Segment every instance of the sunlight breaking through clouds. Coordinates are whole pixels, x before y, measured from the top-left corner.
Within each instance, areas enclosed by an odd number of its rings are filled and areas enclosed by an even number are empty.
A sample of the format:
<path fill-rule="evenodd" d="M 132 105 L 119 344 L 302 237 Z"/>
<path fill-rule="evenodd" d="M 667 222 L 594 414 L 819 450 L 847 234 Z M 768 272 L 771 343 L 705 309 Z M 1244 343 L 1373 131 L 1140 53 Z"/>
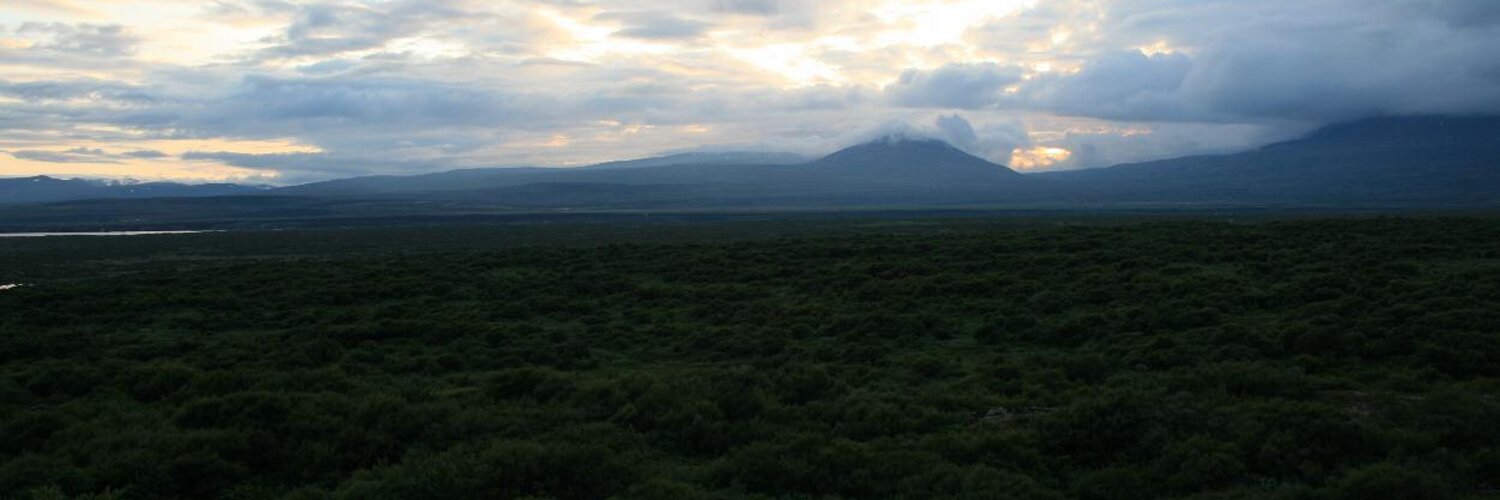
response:
<path fill-rule="evenodd" d="M 844 84 L 848 80 L 835 68 L 808 55 L 806 46 L 796 44 L 781 44 L 747 49 L 731 49 L 731 53 L 752 64 L 784 78 L 793 85 L 804 86 L 819 84 Z"/>
<path fill-rule="evenodd" d="M 834 150 L 890 121 L 926 123 L 959 110 L 975 131 L 974 148 L 994 160 L 1032 169 L 1076 168 L 1245 147 L 1336 121 L 1387 114 L 1500 112 L 1500 18 L 1493 3 L 1465 0 L 1404 0 L 1373 5 L 1361 0 L 1296 1 L 998 0 L 765 1 L 667 0 L 660 2 L 503 0 L 217 0 L 51 0 L 0 5 L 0 175 L 55 173 L 224 179 L 273 176 L 281 183 L 363 173 L 411 173 L 449 168 L 512 165 L 569 165 L 698 148 L 750 148 L 816 155 Z M 160 150 L 164 157 L 112 159 L 116 164 L 58 152 L 94 149 L 116 152 Z M 1055 138 L 1053 154 L 1017 140 L 1018 135 Z M 220 141 L 224 147 L 176 148 L 157 142 Z M 1079 122 L 1101 123 L 1106 133 L 1067 133 Z M 264 149 L 236 147 L 258 141 L 296 146 Z M 1145 124 L 1171 133 L 1124 134 Z"/>
<path fill-rule="evenodd" d="M 1039 146 L 1026 149 L 1017 148 L 1013 151 L 1009 162 L 1011 167 L 1020 171 L 1030 171 L 1041 170 L 1067 160 L 1072 156 L 1072 152 L 1066 149 L 1055 147 L 1046 147 Z"/>
<path fill-rule="evenodd" d="M 972 29 L 992 20 L 1035 5 L 1038 0 L 936 0 L 932 1 L 887 1 L 871 11 L 874 15 L 894 27 L 880 34 L 876 39 L 881 45 L 909 45 L 925 47 L 947 44 L 963 44 L 965 35 Z"/>

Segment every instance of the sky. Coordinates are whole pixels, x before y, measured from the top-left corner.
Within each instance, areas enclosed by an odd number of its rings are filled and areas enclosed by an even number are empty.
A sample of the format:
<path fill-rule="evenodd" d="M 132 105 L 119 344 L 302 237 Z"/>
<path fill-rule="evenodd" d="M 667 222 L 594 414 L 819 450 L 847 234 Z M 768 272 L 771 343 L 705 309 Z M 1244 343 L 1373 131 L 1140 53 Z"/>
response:
<path fill-rule="evenodd" d="M 1177 156 L 1235 151 L 1297 136 L 1320 125 L 1387 114 L 1500 114 L 1500 1 L 1488 0 L 601 0 L 345 0 L 13 0 L 0 4 L 0 176 L 39 175 L 290 184 L 342 177 L 504 166 L 568 166 L 686 151 L 777 151 L 815 156 L 896 131 L 938 137 L 981 157 L 1025 171 L 1085 168 Z"/>

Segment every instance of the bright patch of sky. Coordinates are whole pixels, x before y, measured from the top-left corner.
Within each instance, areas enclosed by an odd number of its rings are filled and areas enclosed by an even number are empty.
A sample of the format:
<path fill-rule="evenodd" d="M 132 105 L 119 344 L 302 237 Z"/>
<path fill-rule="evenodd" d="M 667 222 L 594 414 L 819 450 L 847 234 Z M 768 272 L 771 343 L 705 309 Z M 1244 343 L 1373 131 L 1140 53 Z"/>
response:
<path fill-rule="evenodd" d="M 1319 125 L 1379 114 L 1500 113 L 1500 3 L 1488 0 L 881 0 L 667 0 L 647 3 L 619 0 L 28 0 L 0 5 L 0 176 L 51 175 L 291 183 L 354 175 L 517 165 L 566 166 L 699 148 L 827 153 L 897 122 L 927 130 L 976 154 L 1026 170 L 1066 169 L 1246 148 L 1300 133 Z"/>

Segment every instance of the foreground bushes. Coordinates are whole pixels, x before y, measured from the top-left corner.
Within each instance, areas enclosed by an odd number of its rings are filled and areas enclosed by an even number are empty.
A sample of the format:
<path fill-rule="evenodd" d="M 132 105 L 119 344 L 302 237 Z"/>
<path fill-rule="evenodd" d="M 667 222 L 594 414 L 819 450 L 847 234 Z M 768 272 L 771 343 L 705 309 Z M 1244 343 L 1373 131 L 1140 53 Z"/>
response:
<path fill-rule="evenodd" d="M 18 498 L 765 498 L 1482 498 L 1500 488 L 1500 371 L 1500 254 L 1500 221 L 1456 220 L 1287 221 L 1251 227 L 1196 223 L 787 239 L 764 242 L 447 252 L 414 255 L 318 254 L 271 260 L 248 255 L 178 269 L 159 261 L 84 260 L 50 281 L 0 294 L 0 490 Z"/>

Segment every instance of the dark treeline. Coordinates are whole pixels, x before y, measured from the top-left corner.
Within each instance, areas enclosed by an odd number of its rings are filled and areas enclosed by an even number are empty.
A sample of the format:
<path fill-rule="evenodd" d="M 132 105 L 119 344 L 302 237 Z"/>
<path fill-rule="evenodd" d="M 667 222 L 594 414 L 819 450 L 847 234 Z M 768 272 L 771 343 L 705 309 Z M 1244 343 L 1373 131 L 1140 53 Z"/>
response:
<path fill-rule="evenodd" d="M 284 235 L 277 250 L 236 255 L 210 243 L 233 235 L 8 243 L 2 251 L 34 285 L 0 292 L 0 493 L 19 498 L 834 498 L 1361 499 L 1494 498 L 1500 486 L 1500 219 L 1365 219 L 1232 224 L 1202 222 L 881 233 L 721 242 L 535 246 L 485 250 L 481 230 L 458 231 L 451 244 L 403 254 L 327 251 L 328 237 Z M 411 236 L 413 229 L 359 233 L 374 248 Z M 80 260 L 24 250 L 62 244 Z"/>

